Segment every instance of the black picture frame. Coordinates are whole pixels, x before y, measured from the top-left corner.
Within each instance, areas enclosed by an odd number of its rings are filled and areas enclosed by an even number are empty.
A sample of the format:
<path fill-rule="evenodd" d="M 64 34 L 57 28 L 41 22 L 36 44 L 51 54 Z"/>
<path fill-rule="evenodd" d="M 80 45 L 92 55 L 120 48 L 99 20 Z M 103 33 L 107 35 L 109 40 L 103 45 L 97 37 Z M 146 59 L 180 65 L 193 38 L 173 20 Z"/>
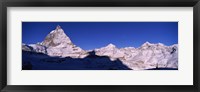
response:
<path fill-rule="evenodd" d="M 51 91 L 60 92 L 66 91 L 71 92 L 80 92 L 84 91 L 91 92 L 95 91 L 98 92 L 102 91 L 109 92 L 163 92 L 200 92 L 199 82 L 200 72 L 199 74 L 200 69 L 198 64 L 200 64 L 199 61 L 199 51 L 200 23 L 200 0 L 1 0 L 0 3 L 0 16 L 1 14 L 0 21 L 0 55 L 0 90 L 3 92 L 33 92 L 37 91 L 38 92 L 43 91 L 47 92 Z M 89 85 L 85 86 L 81 85 L 74 86 L 70 85 L 62 86 L 58 85 L 54 85 L 50 86 L 46 85 L 38 86 L 40 85 L 7 85 L 7 7 L 70 7 L 74 7 L 126 7 L 193 7 L 193 41 L 193 63 L 194 61 L 193 67 L 194 65 L 193 72 L 193 85 L 140 85 L 120 85 L 116 86 L 112 85 Z"/>

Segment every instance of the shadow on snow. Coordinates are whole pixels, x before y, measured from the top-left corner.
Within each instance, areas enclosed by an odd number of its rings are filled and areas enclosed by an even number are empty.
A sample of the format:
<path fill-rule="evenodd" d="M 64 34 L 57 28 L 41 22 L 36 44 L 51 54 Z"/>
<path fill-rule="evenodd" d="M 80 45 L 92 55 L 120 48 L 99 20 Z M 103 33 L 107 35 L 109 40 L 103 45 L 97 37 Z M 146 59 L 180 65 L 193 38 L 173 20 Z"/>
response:
<path fill-rule="evenodd" d="M 106 56 L 97 56 L 94 51 L 90 52 L 89 55 L 84 58 L 78 58 L 64 57 L 66 58 L 60 57 L 52 57 L 42 53 L 31 52 L 27 51 L 22 51 L 22 70 L 132 70 L 125 65 L 119 59 L 113 60 L 115 61 L 110 60 L 110 58 Z"/>

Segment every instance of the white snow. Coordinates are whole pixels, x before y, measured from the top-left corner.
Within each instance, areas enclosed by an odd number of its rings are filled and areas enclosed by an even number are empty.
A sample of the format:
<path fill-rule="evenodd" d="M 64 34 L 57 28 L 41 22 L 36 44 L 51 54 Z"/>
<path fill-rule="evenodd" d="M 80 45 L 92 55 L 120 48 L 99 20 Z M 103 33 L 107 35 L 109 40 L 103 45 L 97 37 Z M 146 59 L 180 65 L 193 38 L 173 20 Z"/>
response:
<path fill-rule="evenodd" d="M 120 58 L 120 57 L 124 57 L 125 53 L 124 55 L 124 52 L 120 51 L 120 49 L 118 49 L 115 45 L 111 44 L 110 44 L 105 47 L 103 47 L 99 49 L 95 49 L 96 55 L 103 56 L 108 56 L 113 59 Z"/>
<path fill-rule="evenodd" d="M 178 68 L 178 49 L 177 44 L 170 46 L 166 46 L 163 44 L 162 43 L 154 44 L 147 42 L 140 47 L 138 48 L 131 47 L 127 47 L 118 49 L 117 47 L 113 45 L 109 45 L 105 47 L 103 47 L 99 49 L 95 49 L 97 55 L 102 56 L 108 56 L 111 58 L 118 58 L 126 65 L 130 68 L 136 70 L 148 69 L 155 68 Z M 175 50 L 173 53 L 173 49 Z"/>
<path fill-rule="evenodd" d="M 171 46 L 167 46 L 161 43 L 154 44 L 149 42 L 146 42 L 138 48 L 130 47 L 121 48 L 117 48 L 114 44 L 111 43 L 104 47 L 100 48 L 94 50 L 96 55 L 99 56 L 107 56 L 113 61 L 118 59 L 122 61 L 122 63 L 126 65 L 130 68 L 134 70 L 139 70 L 155 68 L 178 68 L 178 44 L 175 44 Z M 22 50 L 27 51 L 31 51 L 39 53 L 43 53 L 46 54 L 50 56 L 67 57 L 76 58 L 83 58 L 87 57 L 92 50 L 88 51 L 86 51 L 78 47 L 73 44 L 68 36 L 64 33 L 63 29 L 59 26 L 57 26 L 57 28 L 49 33 L 43 42 L 37 44 L 33 44 L 25 45 L 27 44 L 22 44 Z"/>

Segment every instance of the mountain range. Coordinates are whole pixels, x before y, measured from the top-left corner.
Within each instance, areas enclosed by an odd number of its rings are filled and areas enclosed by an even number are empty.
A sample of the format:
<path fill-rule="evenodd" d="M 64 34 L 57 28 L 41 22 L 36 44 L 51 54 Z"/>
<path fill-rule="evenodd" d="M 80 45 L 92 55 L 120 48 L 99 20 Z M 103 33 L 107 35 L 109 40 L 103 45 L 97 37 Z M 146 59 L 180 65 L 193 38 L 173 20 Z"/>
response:
<path fill-rule="evenodd" d="M 123 69 L 124 70 L 128 69 L 137 70 L 155 69 L 157 68 L 174 69 L 178 69 L 178 44 L 170 45 L 172 46 L 167 46 L 161 43 L 154 44 L 152 43 L 146 42 L 138 48 L 130 47 L 119 48 L 113 44 L 111 43 L 104 47 L 92 50 L 84 50 L 80 47 L 76 46 L 65 33 L 63 29 L 59 26 L 57 26 L 55 30 L 51 31 L 45 38 L 43 41 L 35 44 L 27 44 L 23 43 L 22 46 L 22 63 L 23 61 L 22 67 L 26 67 L 23 69 L 26 69 L 30 67 L 31 65 L 31 69 L 56 69 L 55 66 L 61 67 L 58 69 L 62 69 L 64 67 L 63 69 L 73 69 L 71 70 L 82 69 L 90 70 L 95 69 L 115 69 L 119 70 Z M 52 62 L 62 61 L 61 64 L 60 63 L 55 65 L 55 64 L 44 63 L 45 61 Z M 74 62 L 78 62 L 80 61 L 81 63 L 75 64 L 74 63 Z M 62 64 L 62 62 L 69 62 L 67 63 Z M 108 61 L 104 65 L 104 61 Z M 94 62 L 98 62 L 94 64 L 92 64 Z M 82 63 L 82 62 L 88 62 L 86 63 Z M 123 65 L 123 67 L 118 66 Z M 124 67 L 125 65 L 127 68 Z M 58 65 L 63 65 L 61 66 Z M 77 68 L 80 67 L 82 68 Z"/>

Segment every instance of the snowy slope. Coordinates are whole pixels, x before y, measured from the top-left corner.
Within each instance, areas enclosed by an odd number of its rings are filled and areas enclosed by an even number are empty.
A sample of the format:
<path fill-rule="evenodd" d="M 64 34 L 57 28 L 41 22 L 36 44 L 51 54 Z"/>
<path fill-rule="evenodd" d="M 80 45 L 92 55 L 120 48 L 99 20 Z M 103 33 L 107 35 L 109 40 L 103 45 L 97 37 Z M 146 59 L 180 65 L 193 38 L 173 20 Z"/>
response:
<path fill-rule="evenodd" d="M 148 42 L 147 42 L 142 45 L 142 46 L 138 48 L 130 47 L 122 48 L 118 49 L 117 47 L 113 45 L 109 45 L 105 47 L 100 48 L 95 50 L 97 54 L 97 55 L 102 56 L 108 56 L 111 58 L 118 58 L 126 65 L 130 68 L 136 70 L 146 69 L 157 68 L 178 68 L 178 45 L 166 46 L 165 45 L 160 43 L 156 44 L 152 44 Z"/>
<path fill-rule="evenodd" d="M 23 61 L 25 61 L 34 60 L 38 62 L 43 61 L 44 58 L 47 58 L 48 61 L 53 62 L 61 59 L 63 61 L 71 61 L 75 63 L 75 64 L 70 63 L 69 65 L 61 65 L 67 69 L 69 69 L 70 65 L 75 66 L 76 62 L 79 62 L 79 65 L 77 67 L 82 67 L 81 69 L 87 66 L 93 69 L 96 65 L 97 69 L 101 69 L 99 67 L 103 68 L 104 69 L 127 69 L 140 70 L 158 68 L 178 68 L 178 44 L 175 44 L 171 46 L 165 46 L 164 44 L 160 43 L 155 44 L 147 42 L 137 48 L 131 47 L 118 48 L 113 44 L 108 44 L 107 46 L 100 48 L 88 51 L 86 51 L 77 46 L 73 44 L 69 37 L 68 37 L 60 26 L 57 26 L 56 29 L 50 32 L 43 41 L 36 44 L 22 44 L 22 48 L 23 54 Z M 129 68 L 124 68 L 120 67 L 116 68 L 116 63 L 110 63 L 112 62 L 118 62 L 120 66 L 126 65 Z M 88 64 L 88 61 L 95 62 L 92 66 L 87 65 L 86 63 L 80 63 L 79 61 L 87 62 Z M 40 63 L 32 62 L 36 65 Z M 111 66 L 105 65 L 106 64 L 111 64 Z M 110 67 L 115 65 L 115 68 Z M 49 57 L 57 57 L 55 58 L 51 58 Z M 107 67 L 102 67 L 102 66 L 106 66 Z M 54 66 L 50 64 L 52 67 Z M 25 54 L 30 53 L 27 55 Z M 73 58 L 74 60 L 70 59 Z M 68 66 L 68 68 L 65 67 Z M 93 52 L 92 54 L 90 53 Z"/>
<path fill-rule="evenodd" d="M 87 52 L 83 50 L 79 47 L 75 46 L 71 41 L 69 37 L 64 33 L 63 29 L 59 26 L 57 26 L 55 30 L 51 31 L 41 43 L 33 44 L 29 44 L 25 45 L 24 44 L 22 48 L 25 48 L 22 50 L 29 50 L 26 48 L 30 47 L 34 50 L 31 51 L 43 53 L 48 55 L 50 56 L 54 56 L 67 57 L 82 58 L 86 56 L 87 56 Z"/>
<path fill-rule="evenodd" d="M 101 56 L 108 56 L 113 60 L 117 59 L 118 58 L 124 57 L 125 53 L 124 55 L 124 52 L 120 51 L 120 49 L 118 49 L 115 45 L 111 44 L 110 44 L 105 47 L 103 47 L 99 49 L 95 49 L 96 55 Z"/>

